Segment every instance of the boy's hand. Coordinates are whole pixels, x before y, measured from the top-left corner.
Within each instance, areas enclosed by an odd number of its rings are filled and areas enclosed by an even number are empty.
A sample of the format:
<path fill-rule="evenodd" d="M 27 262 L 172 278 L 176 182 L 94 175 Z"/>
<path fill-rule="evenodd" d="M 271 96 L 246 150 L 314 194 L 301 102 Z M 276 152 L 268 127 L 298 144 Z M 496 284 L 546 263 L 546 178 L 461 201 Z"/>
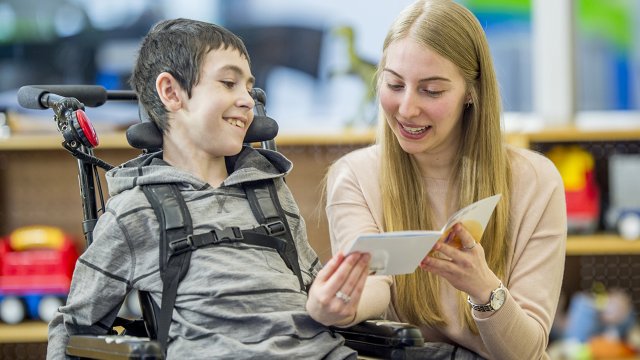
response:
<path fill-rule="evenodd" d="M 327 326 L 335 325 L 348 324 L 355 318 L 357 309 L 367 276 L 370 257 L 369 253 L 353 253 L 346 257 L 341 252 L 331 258 L 319 272 L 310 289 L 306 308 L 313 319 Z"/>

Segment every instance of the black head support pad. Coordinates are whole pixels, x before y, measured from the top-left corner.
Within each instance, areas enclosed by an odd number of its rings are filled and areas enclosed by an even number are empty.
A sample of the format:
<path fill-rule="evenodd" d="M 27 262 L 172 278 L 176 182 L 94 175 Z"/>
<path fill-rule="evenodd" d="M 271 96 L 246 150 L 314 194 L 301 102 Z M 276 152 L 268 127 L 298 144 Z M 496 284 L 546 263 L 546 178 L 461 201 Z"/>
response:
<path fill-rule="evenodd" d="M 266 101 L 265 93 L 260 89 L 254 88 L 251 94 L 255 101 L 254 114 L 254 119 L 245 136 L 244 143 L 252 143 L 273 140 L 277 135 L 279 128 L 277 122 L 273 119 L 267 116 L 264 111 L 264 105 Z M 135 148 L 152 151 L 162 149 L 162 133 L 158 127 L 152 122 L 144 112 L 142 105 L 140 105 L 140 117 L 142 121 L 129 127 L 126 132 L 126 137 L 129 144 Z"/>

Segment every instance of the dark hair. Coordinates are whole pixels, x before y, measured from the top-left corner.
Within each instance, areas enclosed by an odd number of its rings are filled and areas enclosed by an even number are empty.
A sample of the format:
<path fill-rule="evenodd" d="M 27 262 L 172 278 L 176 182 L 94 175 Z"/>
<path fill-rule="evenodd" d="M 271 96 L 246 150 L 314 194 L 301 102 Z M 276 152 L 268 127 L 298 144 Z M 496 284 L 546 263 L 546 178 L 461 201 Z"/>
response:
<path fill-rule="evenodd" d="M 155 84 L 157 76 L 163 72 L 170 73 L 190 97 L 193 88 L 199 81 L 202 63 L 206 55 L 213 50 L 232 48 L 236 50 L 250 62 L 249 56 L 243 41 L 229 30 L 217 25 L 200 21 L 179 18 L 159 22 L 154 25 L 142 41 L 135 66 L 129 82 L 132 88 L 137 94 L 140 102 L 150 119 L 164 132 L 168 127 L 167 112 L 156 91 Z"/>

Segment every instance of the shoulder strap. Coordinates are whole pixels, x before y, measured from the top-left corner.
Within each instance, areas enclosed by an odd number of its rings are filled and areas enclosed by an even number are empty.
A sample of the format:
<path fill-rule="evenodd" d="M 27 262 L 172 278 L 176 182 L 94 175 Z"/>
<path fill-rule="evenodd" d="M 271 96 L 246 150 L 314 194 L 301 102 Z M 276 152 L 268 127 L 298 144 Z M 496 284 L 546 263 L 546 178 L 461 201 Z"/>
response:
<path fill-rule="evenodd" d="M 165 352 L 177 291 L 178 284 L 187 273 L 191 255 L 190 250 L 173 255 L 169 250 L 169 244 L 176 240 L 186 238 L 192 234 L 193 228 L 189 211 L 182 195 L 175 184 L 143 185 L 142 189 L 154 210 L 160 227 L 160 252 L 159 263 L 161 276 L 163 283 L 162 301 L 158 315 L 156 332 L 158 341 Z"/>
<path fill-rule="evenodd" d="M 283 209 L 279 201 L 273 179 L 244 184 L 244 189 L 254 216 L 260 225 L 252 230 L 240 230 L 236 227 L 230 227 L 201 234 L 194 235 L 192 221 L 185 200 L 175 184 L 143 185 L 142 189 L 153 209 L 160 227 L 159 265 L 163 286 L 162 301 L 156 324 L 157 340 L 165 351 L 177 292 L 178 285 L 187 272 L 189 267 L 191 252 L 197 248 L 227 242 L 241 241 L 245 243 L 273 248 L 279 253 L 285 263 L 297 276 L 301 289 L 305 291 L 295 244 Z"/>
<path fill-rule="evenodd" d="M 266 180 L 255 181 L 244 184 L 244 189 L 254 216 L 261 226 L 253 230 L 255 231 L 266 232 L 267 235 L 280 237 L 284 239 L 286 243 L 283 259 L 298 278 L 301 290 L 305 291 L 304 281 L 303 281 L 298 259 L 297 249 L 287 220 L 283 209 L 280 203 L 273 178 Z"/>

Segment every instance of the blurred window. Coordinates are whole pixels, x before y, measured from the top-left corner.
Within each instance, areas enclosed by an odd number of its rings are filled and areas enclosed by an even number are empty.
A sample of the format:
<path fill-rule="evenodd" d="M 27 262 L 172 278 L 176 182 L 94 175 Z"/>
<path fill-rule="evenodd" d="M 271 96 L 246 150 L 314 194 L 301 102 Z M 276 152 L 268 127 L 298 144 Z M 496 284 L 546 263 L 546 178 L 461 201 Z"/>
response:
<path fill-rule="evenodd" d="M 626 110 L 640 110 L 640 25 L 638 25 L 640 16 L 640 0 L 575 0 L 574 9 L 576 34 L 575 38 L 576 86 L 577 111 Z"/>

